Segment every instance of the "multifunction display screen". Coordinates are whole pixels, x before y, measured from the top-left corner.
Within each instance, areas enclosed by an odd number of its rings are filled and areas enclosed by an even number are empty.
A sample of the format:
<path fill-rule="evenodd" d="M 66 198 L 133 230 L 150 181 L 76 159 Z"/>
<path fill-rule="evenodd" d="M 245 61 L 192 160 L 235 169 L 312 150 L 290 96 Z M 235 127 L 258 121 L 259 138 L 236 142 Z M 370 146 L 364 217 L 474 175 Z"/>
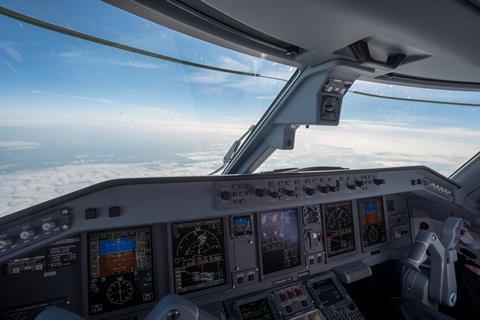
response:
<path fill-rule="evenodd" d="M 330 257 L 355 250 L 354 220 L 353 219 L 352 206 L 351 202 L 342 202 L 325 205 L 325 232 L 327 255 Z"/>
<path fill-rule="evenodd" d="M 152 265 L 151 242 L 151 233 L 150 228 L 138 228 L 136 229 L 111 231 L 89 234 L 89 308 L 90 314 L 98 314 L 148 302 L 155 300 L 154 291 Z"/>
<path fill-rule="evenodd" d="M 225 284 L 225 262 L 224 229 L 222 219 L 212 219 L 206 220 L 172 224 L 172 242 L 173 264 L 175 291 L 178 293 L 184 293 L 215 286 Z"/>
<path fill-rule="evenodd" d="M 366 199 L 359 200 L 360 222 L 361 220 L 363 235 L 363 246 L 366 247 L 382 243 L 387 240 L 386 233 L 385 217 L 384 212 L 383 205 L 383 201 L 382 197 L 378 197 L 374 198 Z"/>
<path fill-rule="evenodd" d="M 289 210 L 277 211 L 260 213 L 260 230 L 261 254 L 263 266 L 263 273 L 267 274 L 279 271 L 300 265 L 300 247 L 299 236 L 298 215 L 296 210 L 291 209 Z"/>
<path fill-rule="evenodd" d="M 258 300 L 240 305 L 239 308 L 240 315 L 242 320 L 273 320 L 274 318 L 266 297 L 262 299 Z"/>
<path fill-rule="evenodd" d="M 343 300 L 343 297 L 334 283 L 331 279 L 326 279 L 312 283 L 312 288 L 313 288 L 318 299 L 323 306 L 327 307 L 336 303 Z"/>
<path fill-rule="evenodd" d="M 239 237 L 248 236 L 252 235 L 253 229 L 253 216 L 250 214 L 246 215 L 236 216 L 231 217 L 231 236 L 234 238 Z"/>

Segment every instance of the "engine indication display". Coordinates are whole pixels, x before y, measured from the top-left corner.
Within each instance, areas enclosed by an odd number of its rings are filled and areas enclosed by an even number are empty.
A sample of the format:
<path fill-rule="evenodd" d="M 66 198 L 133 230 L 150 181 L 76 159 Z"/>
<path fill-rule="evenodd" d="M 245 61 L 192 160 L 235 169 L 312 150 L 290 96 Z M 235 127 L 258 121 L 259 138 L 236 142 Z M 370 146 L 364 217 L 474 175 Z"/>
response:
<path fill-rule="evenodd" d="M 382 243 L 387 240 L 386 233 L 385 217 L 383 205 L 383 201 L 382 197 L 377 197 L 375 198 L 363 199 L 359 200 L 360 221 L 362 225 L 363 239 L 363 246 L 366 247 Z"/>
<path fill-rule="evenodd" d="M 268 274 L 286 269 L 300 265 L 300 253 L 299 230 L 298 216 L 297 211 L 293 209 L 278 211 L 260 213 L 260 231 L 261 253 L 263 268 L 263 274 Z"/>
<path fill-rule="evenodd" d="M 355 244 L 354 223 L 351 202 L 342 202 L 325 205 L 325 232 L 327 255 L 330 257 L 345 253 L 350 252 L 355 250 Z"/>
<path fill-rule="evenodd" d="M 112 231 L 89 234 L 89 295 L 88 293 L 90 314 L 98 314 L 153 301 L 154 297 L 151 246 L 151 233 L 150 228 L 136 228 L 136 229 Z"/>
<path fill-rule="evenodd" d="M 231 234 L 232 238 L 236 238 L 248 236 L 251 236 L 253 232 L 253 217 L 250 213 L 245 215 L 233 216 L 230 218 L 231 224 L 230 222 L 231 228 Z"/>
<path fill-rule="evenodd" d="M 180 293 L 184 293 L 220 285 L 225 284 L 226 278 L 224 236 L 224 229 L 222 219 L 205 220 L 172 224 L 172 245 L 175 292 Z"/>

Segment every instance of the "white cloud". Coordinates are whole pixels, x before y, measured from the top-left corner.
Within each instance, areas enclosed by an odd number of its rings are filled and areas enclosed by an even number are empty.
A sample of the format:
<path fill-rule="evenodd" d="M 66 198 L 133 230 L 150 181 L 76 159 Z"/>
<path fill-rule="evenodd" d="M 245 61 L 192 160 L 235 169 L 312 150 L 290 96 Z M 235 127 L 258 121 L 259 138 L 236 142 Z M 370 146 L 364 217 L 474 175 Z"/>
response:
<path fill-rule="evenodd" d="M 417 165 L 426 165 L 446 175 L 450 174 L 480 149 L 480 132 L 463 128 L 416 128 L 356 121 L 342 121 L 340 127 L 316 127 L 312 126 L 308 129 L 300 128 L 297 132 L 294 151 L 278 150 L 262 165 L 259 171 L 285 167 L 303 167 L 325 165 L 348 167 L 354 169 Z"/>
<path fill-rule="evenodd" d="M 79 95 L 61 94 L 52 92 L 48 92 L 37 90 L 33 90 L 29 92 L 33 94 L 46 95 L 56 97 L 75 99 L 94 102 L 99 102 L 105 104 L 114 104 L 118 102 L 108 98 L 99 97 L 85 96 Z"/>
<path fill-rule="evenodd" d="M 26 141 L 1 141 L 0 139 L 0 151 L 13 151 L 29 149 L 35 149 L 40 147 L 40 144 L 36 142 Z"/>
<path fill-rule="evenodd" d="M 184 154 L 182 163 L 175 161 L 160 161 L 130 164 L 99 164 L 81 163 L 61 166 L 45 169 L 20 171 L 12 173 L 0 175 L 0 216 L 6 215 L 25 208 L 103 181 L 120 178 L 158 177 L 163 176 L 207 175 L 221 165 L 222 150 L 213 150 L 209 152 L 192 153 Z"/>

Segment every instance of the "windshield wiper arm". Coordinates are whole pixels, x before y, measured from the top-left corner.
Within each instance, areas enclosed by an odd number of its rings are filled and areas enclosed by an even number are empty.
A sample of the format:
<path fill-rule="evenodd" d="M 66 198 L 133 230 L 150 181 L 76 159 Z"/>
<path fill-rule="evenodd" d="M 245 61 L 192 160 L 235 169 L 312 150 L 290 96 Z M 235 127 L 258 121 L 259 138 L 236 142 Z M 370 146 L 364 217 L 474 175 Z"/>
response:
<path fill-rule="evenodd" d="M 247 135 L 251 133 L 254 129 L 256 125 L 251 125 L 246 132 L 242 134 L 239 138 L 239 139 L 235 140 L 229 149 L 226 153 L 223 158 L 223 164 L 217 169 L 209 174 L 210 175 L 216 174 L 218 172 L 224 168 L 228 165 L 234 157 L 242 144 L 243 141 Z"/>

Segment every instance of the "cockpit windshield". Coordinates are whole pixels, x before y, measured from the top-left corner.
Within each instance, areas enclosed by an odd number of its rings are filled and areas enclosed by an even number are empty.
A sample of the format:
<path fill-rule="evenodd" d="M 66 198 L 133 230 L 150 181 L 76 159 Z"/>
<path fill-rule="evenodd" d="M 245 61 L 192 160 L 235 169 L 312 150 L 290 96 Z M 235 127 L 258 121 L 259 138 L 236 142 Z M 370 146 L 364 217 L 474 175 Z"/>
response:
<path fill-rule="evenodd" d="M 0 216 L 7 214 L 102 181 L 119 178 L 190 175 L 206 175 L 221 166 L 224 155 L 234 141 L 261 117 L 296 70 L 292 67 L 246 55 L 187 36 L 99 1 L 8 1 L 2 1 L 0 20 L 0 144 Z M 5 15 L 6 11 L 28 16 L 56 26 L 105 40 L 106 44 L 89 41 L 31 24 Z M 156 58 L 155 54 L 193 63 L 181 64 Z M 129 51 L 110 46 L 111 41 L 136 50 Z M 196 67 L 191 64 L 207 65 L 210 69 Z M 150 52 L 151 57 L 133 51 Z"/>
<path fill-rule="evenodd" d="M 417 165 L 425 165 L 447 176 L 451 174 L 480 150 L 480 91 L 437 90 L 424 88 L 356 81 L 343 99 L 340 122 L 337 127 L 303 126 L 297 129 L 294 150 L 277 150 L 257 171 L 266 171 L 283 168 L 299 168 L 317 166 L 337 166 L 353 169 L 375 168 Z"/>

